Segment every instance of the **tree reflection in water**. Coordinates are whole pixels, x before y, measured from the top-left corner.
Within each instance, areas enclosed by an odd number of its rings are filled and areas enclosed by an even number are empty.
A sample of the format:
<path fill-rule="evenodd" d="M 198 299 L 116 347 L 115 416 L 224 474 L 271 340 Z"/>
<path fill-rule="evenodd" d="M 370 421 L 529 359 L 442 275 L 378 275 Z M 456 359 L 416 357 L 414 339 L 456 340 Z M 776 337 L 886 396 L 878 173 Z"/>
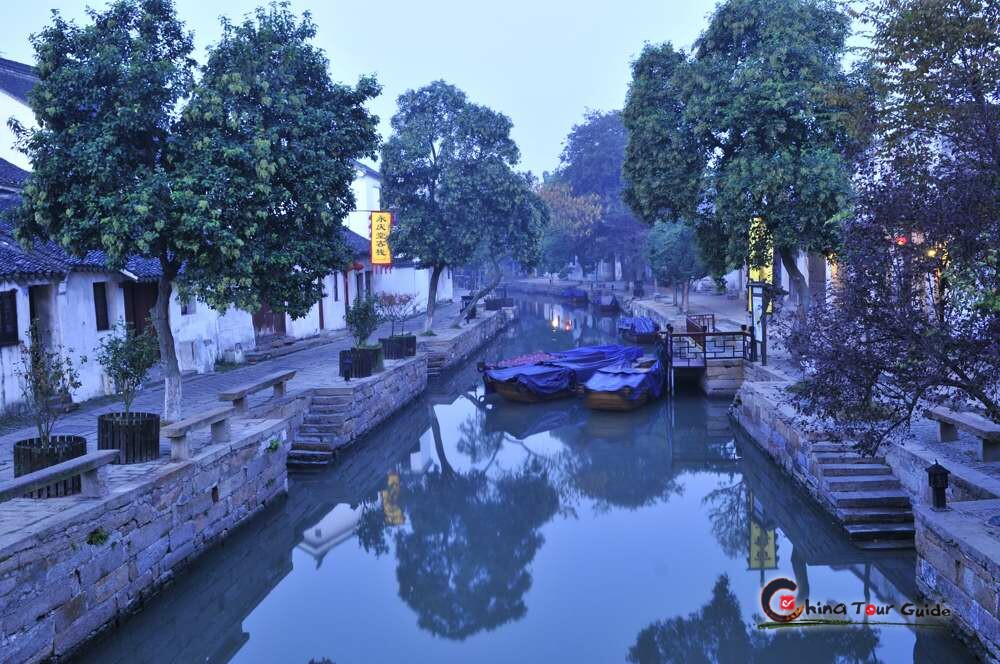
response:
<path fill-rule="evenodd" d="M 748 488 L 741 476 L 730 474 L 726 482 L 704 496 L 701 503 L 707 506 L 712 532 L 724 554 L 730 558 L 737 558 L 746 555 L 747 542 L 749 537 L 749 513 L 748 506 L 750 497 Z"/>
<path fill-rule="evenodd" d="M 517 470 L 492 469 L 490 473 L 477 469 L 464 473 L 456 472 L 447 460 L 437 427 L 432 426 L 441 467 L 421 475 L 404 476 L 398 504 L 408 517 L 408 524 L 393 533 L 400 598 L 416 611 L 420 627 L 436 635 L 460 641 L 482 630 L 491 630 L 527 614 L 524 596 L 533 581 L 528 567 L 545 539 L 538 531 L 559 510 L 559 496 L 540 461 L 529 459 Z M 366 550 L 380 555 L 388 552 L 386 520 L 380 510 L 370 509 L 364 513 L 357 529 L 360 545 Z M 480 459 L 480 451 L 494 456 L 501 441 L 488 440 L 469 441 L 467 453 Z"/>
<path fill-rule="evenodd" d="M 699 610 L 685 617 L 679 617 L 654 623 L 641 630 L 626 659 L 635 664 L 696 664 L 705 663 L 738 664 L 757 662 L 770 663 L 800 660 L 805 652 L 810 662 L 821 664 L 825 662 L 879 662 L 874 652 L 879 643 L 878 633 L 866 626 L 839 628 L 782 629 L 765 632 L 743 621 L 739 601 L 731 589 L 728 576 L 720 575 L 713 589 L 711 600 Z"/>

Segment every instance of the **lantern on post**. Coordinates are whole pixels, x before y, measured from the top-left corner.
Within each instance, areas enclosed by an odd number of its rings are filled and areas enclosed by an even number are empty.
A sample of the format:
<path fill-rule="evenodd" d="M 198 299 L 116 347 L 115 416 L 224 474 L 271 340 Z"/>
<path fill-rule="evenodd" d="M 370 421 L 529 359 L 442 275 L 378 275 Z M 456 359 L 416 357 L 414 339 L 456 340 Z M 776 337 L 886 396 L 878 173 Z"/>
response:
<path fill-rule="evenodd" d="M 935 460 L 934 464 L 926 469 L 928 476 L 928 482 L 932 492 L 932 507 L 937 510 L 943 510 L 947 509 L 946 500 L 946 490 L 949 484 L 949 478 L 950 472 Z"/>

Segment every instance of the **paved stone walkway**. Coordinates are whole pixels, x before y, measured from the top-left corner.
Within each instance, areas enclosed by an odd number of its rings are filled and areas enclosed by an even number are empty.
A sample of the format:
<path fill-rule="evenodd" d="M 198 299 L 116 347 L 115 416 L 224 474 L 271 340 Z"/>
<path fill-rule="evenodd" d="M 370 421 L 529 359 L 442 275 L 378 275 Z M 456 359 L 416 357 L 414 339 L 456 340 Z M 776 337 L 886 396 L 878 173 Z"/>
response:
<path fill-rule="evenodd" d="M 353 339 L 346 333 L 337 335 L 331 343 L 224 372 L 192 375 L 183 379 L 182 412 L 187 414 L 219 405 L 216 394 L 231 387 L 253 381 L 267 374 L 280 370 L 297 370 L 297 375 L 288 384 L 289 392 L 330 384 L 338 378 L 338 352 L 353 345 Z M 55 427 L 55 434 L 87 436 L 89 450 L 96 450 L 97 415 L 120 410 L 120 403 L 116 401 L 108 403 L 106 399 L 99 399 L 94 403 L 83 403 L 80 408 L 61 419 Z M 18 440 L 33 437 L 37 434 L 31 425 L 13 430 L 0 437 L 0 480 L 13 478 L 12 446 Z M 163 396 L 162 385 L 141 391 L 133 403 L 133 409 L 137 411 L 162 412 Z M 459 311 L 456 303 L 438 304 L 435 314 L 435 329 L 448 328 Z M 271 389 L 266 389 L 249 398 L 251 406 L 271 398 Z M 405 324 L 408 331 L 418 331 L 422 329 L 424 318 L 422 314 Z M 389 323 L 382 325 L 372 336 L 373 340 L 389 334 Z"/>

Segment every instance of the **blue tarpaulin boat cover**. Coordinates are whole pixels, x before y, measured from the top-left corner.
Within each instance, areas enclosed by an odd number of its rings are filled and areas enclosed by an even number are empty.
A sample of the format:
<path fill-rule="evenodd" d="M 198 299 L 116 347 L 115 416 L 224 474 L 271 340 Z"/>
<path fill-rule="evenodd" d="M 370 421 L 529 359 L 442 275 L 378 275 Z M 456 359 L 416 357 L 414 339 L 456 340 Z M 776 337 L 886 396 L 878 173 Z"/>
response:
<path fill-rule="evenodd" d="M 631 366 L 631 362 L 625 362 L 598 369 L 585 384 L 585 390 L 599 392 L 615 392 L 626 387 L 633 389 L 628 399 L 639 399 L 648 389 L 654 398 L 659 397 L 661 393 L 664 381 L 664 372 L 661 364 L 658 360 L 649 369 L 638 369 Z"/>
<path fill-rule="evenodd" d="M 565 298 L 578 299 L 585 299 L 587 296 L 587 292 L 583 289 L 571 287 L 567 287 L 561 291 L 561 296 Z"/>
<path fill-rule="evenodd" d="M 516 382 L 535 394 L 548 395 L 569 389 L 588 380 L 600 368 L 620 364 L 629 364 L 643 354 L 642 348 L 618 345 L 602 345 L 581 347 L 565 351 L 552 352 L 553 359 L 538 364 L 486 370 L 485 374 L 489 379 L 499 382 Z"/>
<path fill-rule="evenodd" d="M 659 325 L 651 319 L 647 317 L 619 317 L 618 329 L 632 332 L 638 334 L 650 334 L 659 330 Z"/>

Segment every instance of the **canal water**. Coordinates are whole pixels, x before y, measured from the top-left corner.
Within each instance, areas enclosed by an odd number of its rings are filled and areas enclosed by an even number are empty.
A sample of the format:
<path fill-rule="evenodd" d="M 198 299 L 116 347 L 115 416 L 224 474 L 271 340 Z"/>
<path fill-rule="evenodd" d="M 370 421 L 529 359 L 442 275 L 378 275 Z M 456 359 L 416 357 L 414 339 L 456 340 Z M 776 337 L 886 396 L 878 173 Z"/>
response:
<path fill-rule="evenodd" d="M 522 319 L 464 367 L 430 386 L 426 396 L 394 417 L 325 471 L 292 475 L 289 495 L 199 560 L 137 614 L 79 656 L 82 661 L 120 664 L 218 662 L 268 663 L 501 662 L 964 662 L 969 654 L 943 630 L 903 625 L 759 630 L 761 585 L 776 577 L 794 578 L 812 602 L 902 604 L 915 598 L 913 553 L 866 553 L 851 546 L 833 523 L 731 427 L 726 402 L 687 392 L 628 414 L 593 413 L 574 400 L 535 405 L 508 404 L 485 398 L 475 361 L 615 340 L 615 319 L 538 300 L 520 301 Z"/>

